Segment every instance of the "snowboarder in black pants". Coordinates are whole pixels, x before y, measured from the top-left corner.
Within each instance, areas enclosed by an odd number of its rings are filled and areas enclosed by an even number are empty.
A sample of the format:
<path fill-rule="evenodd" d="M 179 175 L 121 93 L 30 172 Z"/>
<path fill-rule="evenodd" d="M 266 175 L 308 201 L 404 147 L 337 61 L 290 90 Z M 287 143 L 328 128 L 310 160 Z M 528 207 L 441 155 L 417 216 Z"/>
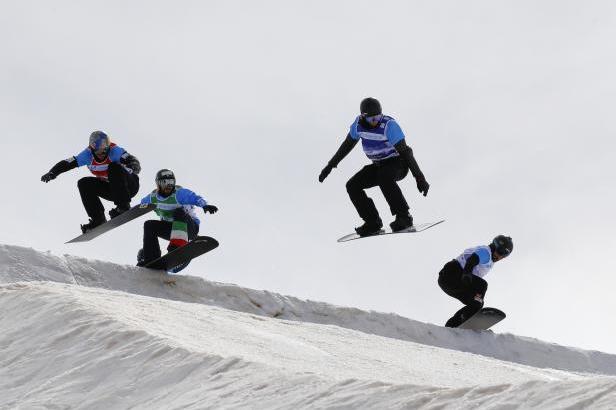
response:
<path fill-rule="evenodd" d="M 447 263 L 439 273 L 438 284 L 444 292 L 462 302 L 465 306 L 454 314 L 446 323 L 445 327 L 458 327 L 482 308 L 488 284 L 483 278 L 492 268 L 494 263 L 508 256 L 513 249 L 513 243 L 511 238 L 500 234 L 488 246 L 479 246 L 465 250 L 462 254 L 455 259 Z"/>
<path fill-rule="evenodd" d="M 365 189 L 379 186 L 396 220 L 389 225 L 394 233 L 413 226 L 413 219 L 409 212 L 409 207 L 397 182 L 406 177 L 409 169 L 416 180 L 418 190 L 426 196 L 430 186 L 420 169 L 413 155 L 412 149 L 406 144 L 404 135 L 400 127 L 392 117 L 383 115 L 379 101 L 373 98 L 365 98 L 360 105 L 360 114 L 351 125 L 350 130 L 341 146 L 319 175 L 319 182 L 323 182 L 330 173 L 348 154 L 361 138 L 364 151 L 373 163 L 364 167 L 347 182 L 346 187 L 350 198 L 364 224 L 354 229 L 361 236 L 368 236 L 380 232 L 383 224 L 373 200 L 366 195 Z"/>
<path fill-rule="evenodd" d="M 116 207 L 110 210 L 109 214 L 112 218 L 130 209 L 130 201 L 137 193 L 139 189 L 139 179 L 138 175 L 141 169 L 139 161 L 122 148 L 111 142 L 109 136 L 101 131 L 93 131 L 89 139 L 89 146 L 77 155 L 61 161 L 54 165 L 50 171 L 41 177 L 42 181 L 46 183 L 54 179 L 60 174 L 80 166 L 86 165 L 94 176 L 81 178 L 78 182 L 78 187 L 84 207 L 90 219 L 89 223 L 80 226 L 84 233 L 105 222 L 106 218 L 100 198 L 113 201 Z"/>
<path fill-rule="evenodd" d="M 163 169 L 157 172 L 155 179 L 157 188 L 141 200 L 141 205 L 153 204 L 157 205 L 155 211 L 162 220 L 149 220 L 144 223 L 143 248 L 138 252 L 138 261 L 137 266 L 144 266 L 160 257 L 161 251 L 158 237 L 171 241 L 166 250 L 171 251 L 185 245 L 196 237 L 199 231 L 200 221 L 195 212 L 195 207 L 201 207 L 204 212 L 214 214 L 219 210 L 216 206 L 208 204 L 205 199 L 188 189 L 176 185 L 175 175 L 171 170 Z"/>

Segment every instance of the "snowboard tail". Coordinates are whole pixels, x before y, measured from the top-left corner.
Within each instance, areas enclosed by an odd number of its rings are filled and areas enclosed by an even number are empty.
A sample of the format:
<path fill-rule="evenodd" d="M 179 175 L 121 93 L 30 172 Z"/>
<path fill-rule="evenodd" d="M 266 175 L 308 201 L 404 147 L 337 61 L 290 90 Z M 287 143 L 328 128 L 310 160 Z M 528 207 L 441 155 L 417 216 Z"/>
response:
<path fill-rule="evenodd" d="M 337 240 L 337 242 L 345 242 L 353 240 L 372 237 L 392 234 L 413 233 L 421 232 L 439 224 L 444 222 L 444 219 L 439 221 L 435 222 L 424 223 L 416 225 L 404 230 L 393 232 L 390 228 L 385 229 L 381 229 L 381 231 L 375 234 L 366 236 L 361 236 L 356 233 L 349 234 L 342 237 Z"/>
<path fill-rule="evenodd" d="M 94 228 L 81 235 L 78 236 L 65 243 L 87 242 L 105 233 L 137 218 L 151 211 L 155 208 L 155 204 L 150 204 L 146 205 L 136 205 L 125 212 Z"/>
<path fill-rule="evenodd" d="M 484 307 L 463 323 L 457 327 L 462 329 L 483 330 L 487 330 L 492 326 L 501 321 L 506 317 L 505 313 L 498 309 L 489 307 Z"/>
<path fill-rule="evenodd" d="M 191 260 L 216 248 L 220 245 L 217 240 L 211 237 L 205 236 L 198 236 L 187 244 L 168 253 L 146 264 L 144 267 L 154 269 L 169 271 L 175 273 L 184 268 Z"/>

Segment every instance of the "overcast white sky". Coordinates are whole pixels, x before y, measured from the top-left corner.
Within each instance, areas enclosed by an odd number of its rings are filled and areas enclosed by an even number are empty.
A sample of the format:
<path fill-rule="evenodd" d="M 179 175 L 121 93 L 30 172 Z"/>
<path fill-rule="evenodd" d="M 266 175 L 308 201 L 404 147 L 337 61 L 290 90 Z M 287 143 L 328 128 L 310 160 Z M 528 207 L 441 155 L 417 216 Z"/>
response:
<path fill-rule="evenodd" d="M 221 248 L 194 262 L 185 273 L 306 298 L 394 313 L 442 325 L 460 305 L 437 288 L 436 277 L 442 265 L 468 247 L 488 243 L 495 234 L 509 234 L 515 241 L 515 252 L 490 272 L 486 304 L 503 309 L 509 317 L 496 329 L 570 345 L 616 353 L 614 319 L 616 304 L 614 153 L 616 86 L 616 4 L 609 1 L 172 1 L 1 1 L 0 6 L 0 138 L 3 156 L 2 175 L 6 189 L 0 210 L 5 217 L 0 242 L 132 264 L 141 243 L 143 218 L 86 244 L 64 245 L 87 219 L 75 183 L 89 172 L 83 167 L 44 185 L 39 179 L 54 163 L 82 151 L 92 130 L 101 129 L 142 161 L 140 198 L 153 188 L 154 173 L 164 167 L 175 170 L 179 183 L 198 192 L 221 211 L 205 218 L 201 233 L 219 238 Z M 359 147 L 320 185 L 317 174 L 338 147 L 365 96 L 380 98 L 384 111 L 398 119 L 432 188 L 427 198 L 420 196 L 410 175 L 401 183 L 417 224 L 444 218 L 447 222 L 421 234 L 374 238 L 343 244 L 335 242 L 360 222 L 347 196 L 344 183 L 368 161 Z M 370 192 L 387 224 L 392 220 L 378 187 Z"/>

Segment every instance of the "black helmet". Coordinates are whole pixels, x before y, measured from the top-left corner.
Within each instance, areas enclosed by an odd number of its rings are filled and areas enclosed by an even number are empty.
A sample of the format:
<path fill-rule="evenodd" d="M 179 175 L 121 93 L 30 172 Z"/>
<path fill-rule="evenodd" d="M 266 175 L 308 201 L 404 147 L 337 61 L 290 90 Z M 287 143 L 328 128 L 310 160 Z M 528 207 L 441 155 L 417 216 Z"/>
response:
<path fill-rule="evenodd" d="M 175 176 L 171 170 L 167 169 L 160 169 L 156 175 L 155 180 L 158 190 L 162 190 L 165 188 L 170 186 L 174 188 L 176 183 Z"/>
<path fill-rule="evenodd" d="M 382 114 L 382 109 L 380 104 L 378 100 L 369 96 L 368 98 L 363 99 L 360 105 L 360 114 L 367 116 L 372 116 Z"/>
<path fill-rule="evenodd" d="M 492 244 L 493 248 L 499 255 L 504 256 L 508 256 L 512 252 L 513 248 L 513 243 L 512 238 L 504 235 L 499 235 L 493 239 Z"/>

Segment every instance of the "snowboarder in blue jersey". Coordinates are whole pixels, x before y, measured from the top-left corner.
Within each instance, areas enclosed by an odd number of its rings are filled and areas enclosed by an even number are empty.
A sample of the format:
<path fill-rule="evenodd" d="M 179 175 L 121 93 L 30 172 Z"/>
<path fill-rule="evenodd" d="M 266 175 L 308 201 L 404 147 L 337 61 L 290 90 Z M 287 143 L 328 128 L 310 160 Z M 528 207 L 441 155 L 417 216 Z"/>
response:
<path fill-rule="evenodd" d="M 141 169 L 140 164 L 136 157 L 131 155 L 123 148 L 111 142 L 109 136 L 101 131 L 93 131 L 89 139 L 89 146 L 77 155 L 61 161 L 52 167 L 50 171 L 41 177 L 41 181 L 48 183 L 62 173 L 78 167 L 86 165 L 94 176 L 81 178 L 78 182 L 78 187 L 83 204 L 90 219 L 89 223 L 80 226 L 84 233 L 106 222 L 104 208 L 100 198 L 113 201 L 116 207 L 110 210 L 109 215 L 113 218 L 129 209 L 131 198 L 135 196 L 139 189 L 139 179 L 138 175 Z"/>
<path fill-rule="evenodd" d="M 167 251 L 171 251 L 186 244 L 197 236 L 199 231 L 200 221 L 195 212 L 195 207 L 202 208 L 204 212 L 214 214 L 219 210 L 216 206 L 208 204 L 206 200 L 192 191 L 177 185 L 174 173 L 166 168 L 157 172 L 155 179 L 157 188 L 141 200 L 141 204 L 156 204 L 155 211 L 162 220 L 149 220 L 144 223 L 143 248 L 138 253 L 138 266 L 144 266 L 160 257 L 162 252 L 157 238 L 162 238 L 170 241 Z"/>
<path fill-rule="evenodd" d="M 465 250 L 461 255 L 446 264 L 439 273 L 438 284 L 445 293 L 461 301 L 465 306 L 454 314 L 446 323 L 445 327 L 458 327 L 482 308 L 488 285 L 484 277 L 492 268 L 494 263 L 499 261 L 508 256 L 513 251 L 513 243 L 511 237 L 500 235 L 493 239 L 491 245 L 479 246 Z"/>
<path fill-rule="evenodd" d="M 413 155 L 413 151 L 406 143 L 405 136 L 400 127 L 392 117 L 383 115 L 379 101 L 373 98 L 365 98 L 360 105 L 360 114 L 351 125 L 350 130 L 341 146 L 319 175 L 319 182 L 323 182 L 330 173 L 349 153 L 361 138 L 364 152 L 373 163 L 364 167 L 347 182 L 346 188 L 352 202 L 365 224 L 354 229 L 361 236 L 367 236 L 379 233 L 383 224 L 373 200 L 366 195 L 365 190 L 372 187 L 379 186 L 395 219 L 390 225 L 392 231 L 397 232 L 410 228 L 413 224 L 413 219 L 409 212 L 409 207 L 397 182 L 406 177 L 410 169 L 416 181 L 418 190 L 426 196 L 430 186 L 420 169 Z"/>

